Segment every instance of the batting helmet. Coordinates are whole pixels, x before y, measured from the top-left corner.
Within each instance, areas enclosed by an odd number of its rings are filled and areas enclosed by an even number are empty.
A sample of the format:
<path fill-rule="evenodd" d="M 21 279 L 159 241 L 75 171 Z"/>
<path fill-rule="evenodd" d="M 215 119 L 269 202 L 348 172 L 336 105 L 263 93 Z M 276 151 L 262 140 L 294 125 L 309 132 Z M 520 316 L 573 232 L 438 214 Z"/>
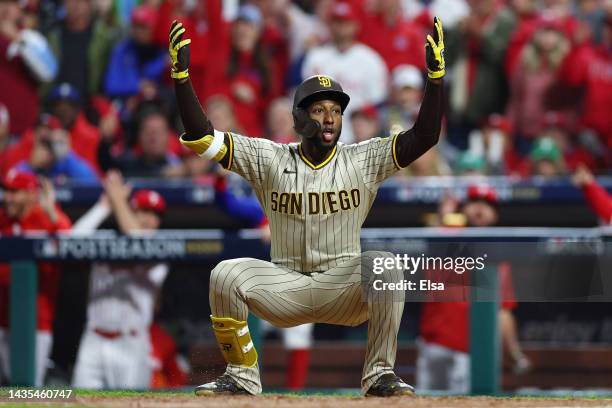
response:
<path fill-rule="evenodd" d="M 330 77 L 322 75 L 315 75 L 306 79 L 297 87 L 294 98 L 293 108 L 306 108 L 312 103 L 319 100 L 328 99 L 335 101 L 339 103 L 343 113 L 346 108 L 350 99 L 349 95 L 344 92 L 340 84 Z"/>

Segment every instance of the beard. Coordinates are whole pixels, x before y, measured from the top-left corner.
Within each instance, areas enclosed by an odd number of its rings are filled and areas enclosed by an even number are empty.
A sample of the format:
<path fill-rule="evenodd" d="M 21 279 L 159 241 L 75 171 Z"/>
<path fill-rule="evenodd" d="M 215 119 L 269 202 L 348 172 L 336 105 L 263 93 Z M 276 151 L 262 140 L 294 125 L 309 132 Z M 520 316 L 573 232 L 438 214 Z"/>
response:
<path fill-rule="evenodd" d="M 331 151 L 337 144 L 339 140 L 340 134 L 341 136 L 342 125 L 340 125 L 339 129 L 331 142 L 325 143 L 323 134 L 323 130 L 321 130 L 313 137 L 303 139 L 311 144 L 315 148 L 320 151 Z"/>

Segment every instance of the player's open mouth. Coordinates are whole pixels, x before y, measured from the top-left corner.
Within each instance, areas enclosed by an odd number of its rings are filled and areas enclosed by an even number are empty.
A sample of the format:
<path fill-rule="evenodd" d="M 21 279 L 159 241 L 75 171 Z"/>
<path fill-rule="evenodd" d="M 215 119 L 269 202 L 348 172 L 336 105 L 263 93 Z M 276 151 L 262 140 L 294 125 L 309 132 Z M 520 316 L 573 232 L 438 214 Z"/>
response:
<path fill-rule="evenodd" d="M 333 130 L 329 129 L 324 129 L 322 132 L 322 137 L 323 141 L 328 143 L 333 141 L 334 139 L 334 134 Z"/>

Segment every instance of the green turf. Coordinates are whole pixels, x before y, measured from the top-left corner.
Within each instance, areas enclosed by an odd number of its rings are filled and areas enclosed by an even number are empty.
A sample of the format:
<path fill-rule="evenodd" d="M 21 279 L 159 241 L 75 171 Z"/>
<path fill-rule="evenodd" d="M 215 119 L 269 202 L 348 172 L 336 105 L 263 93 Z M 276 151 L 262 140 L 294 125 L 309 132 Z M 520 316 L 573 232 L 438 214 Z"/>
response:
<path fill-rule="evenodd" d="M 516 399 L 525 401 L 536 400 L 557 400 L 561 401 L 574 398 L 578 398 L 586 400 L 610 400 L 612 393 L 601 390 L 592 390 L 576 391 L 564 390 L 566 394 L 560 394 L 561 390 L 553 391 L 531 391 L 530 393 L 516 394 L 503 394 L 495 396 L 503 403 L 503 399 Z M 129 398 L 153 398 L 157 396 L 170 397 L 190 397 L 194 395 L 191 387 L 178 390 L 135 391 L 129 390 L 95 390 L 73 389 L 73 395 L 77 397 L 104 398 Z M 92 402 L 84 405 L 73 400 L 64 401 L 58 400 L 49 403 L 18 401 L 9 402 L 5 399 L 8 395 L 9 388 L 0 388 L 0 408 L 37 408 L 41 407 L 66 408 L 92 408 Z M 284 390 L 270 390 L 262 395 L 285 395 L 297 398 L 304 397 L 355 397 L 360 395 L 358 389 L 339 389 L 335 390 L 325 389 L 310 389 L 304 392 L 288 392 Z M 451 396 L 447 393 L 432 393 L 421 396 L 439 397 Z"/>

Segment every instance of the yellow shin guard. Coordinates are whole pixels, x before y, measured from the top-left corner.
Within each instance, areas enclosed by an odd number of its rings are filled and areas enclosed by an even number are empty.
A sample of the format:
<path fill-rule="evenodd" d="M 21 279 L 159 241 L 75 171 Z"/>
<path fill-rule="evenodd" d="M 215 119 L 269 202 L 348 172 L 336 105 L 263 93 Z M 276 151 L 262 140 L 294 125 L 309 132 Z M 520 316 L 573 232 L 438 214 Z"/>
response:
<path fill-rule="evenodd" d="M 226 362 L 233 364 L 251 367 L 257 363 L 257 353 L 253 343 L 251 337 L 246 321 L 238 321 L 231 318 L 217 317 L 210 315 L 213 324 L 213 328 L 222 353 Z"/>

